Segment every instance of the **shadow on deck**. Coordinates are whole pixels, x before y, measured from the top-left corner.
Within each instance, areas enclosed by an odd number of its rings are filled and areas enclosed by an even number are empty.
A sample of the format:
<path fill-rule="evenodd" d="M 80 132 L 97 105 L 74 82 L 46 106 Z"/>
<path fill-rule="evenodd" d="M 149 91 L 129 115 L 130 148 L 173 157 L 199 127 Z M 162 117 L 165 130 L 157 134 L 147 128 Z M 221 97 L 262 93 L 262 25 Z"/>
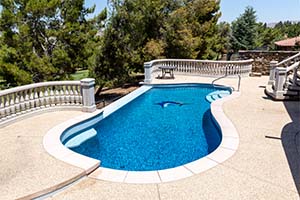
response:
<path fill-rule="evenodd" d="M 300 194 L 300 102 L 298 101 L 285 101 L 283 102 L 288 113 L 292 121 L 291 123 L 285 125 L 282 130 L 281 135 L 281 139 L 284 150 L 287 158 L 291 173 L 293 177 L 295 185 L 297 189 L 299 196 Z"/>

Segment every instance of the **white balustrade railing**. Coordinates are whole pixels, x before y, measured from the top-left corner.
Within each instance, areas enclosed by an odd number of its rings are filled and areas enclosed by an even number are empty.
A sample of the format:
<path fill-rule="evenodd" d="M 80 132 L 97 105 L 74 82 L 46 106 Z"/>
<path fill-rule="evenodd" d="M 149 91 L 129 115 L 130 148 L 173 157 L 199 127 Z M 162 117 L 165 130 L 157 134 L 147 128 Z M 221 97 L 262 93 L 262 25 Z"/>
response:
<path fill-rule="evenodd" d="M 270 86 L 266 90 L 267 93 L 275 99 L 280 100 L 286 99 L 287 97 L 288 92 L 289 88 L 298 88 L 297 76 L 298 72 L 300 69 L 300 52 L 280 62 L 275 61 L 271 61 L 270 64 L 270 72 L 268 84 Z M 291 79 L 288 78 L 289 75 L 293 75 Z"/>
<path fill-rule="evenodd" d="M 144 63 L 145 74 L 145 78 L 144 83 L 151 83 L 152 79 L 159 76 L 160 71 L 159 67 L 166 66 L 175 67 L 174 72 L 175 74 L 192 75 L 209 76 L 214 77 L 228 75 L 226 76 L 240 75 L 244 75 L 248 76 L 251 72 L 253 59 L 248 60 L 236 61 L 222 61 L 200 60 L 178 59 L 160 59 Z"/>
<path fill-rule="evenodd" d="M 275 70 L 275 80 L 273 84 L 272 85 L 272 94 L 270 94 L 272 97 L 278 100 L 281 100 L 286 99 L 286 95 L 288 92 L 289 88 L 298 87 L 299 87 L 297 84 L 297 72 L 300 68 L 300 61 L 294 63 L 288 67 L 284 68 L 285 67 L 276 67 Z M 291 80 L 289 80 L 288 76 L 291 72 L 293 79 Z"/>
<path fill-rule="evenodd" d="M 84 79 L 80 81 L 60 81 L 46 82 L 31 84 L 0 91 L 0 122 L 17 116 L 37 110 L 45 108 L 58 107 L 75 107 L 82 108 L 83 111 L 91 112 L 95 110 L 94 89 L 94 79 Z"/>
<path fill-rule="evenodd" d="M 276 61 L 271 61 L 270 64 L 270 72 L 268 84 L 271 85 L 273 85 L 275 81 L 275 76 L 276 68 L 281 67 L 286 68 L 292 64 L 298 61 L 300 61 L 300 52 L 296 54 L 295 55 L 288 58 L 280 62 Z"/>

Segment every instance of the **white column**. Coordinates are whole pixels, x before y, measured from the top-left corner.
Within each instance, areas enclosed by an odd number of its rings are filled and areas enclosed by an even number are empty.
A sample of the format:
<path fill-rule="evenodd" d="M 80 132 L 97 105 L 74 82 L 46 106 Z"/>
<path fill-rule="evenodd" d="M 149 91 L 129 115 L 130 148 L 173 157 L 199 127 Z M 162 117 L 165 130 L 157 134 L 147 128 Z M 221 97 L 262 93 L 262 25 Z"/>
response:
<path fill-rule="evenodd" d="M 271 61 L 270 64 L 270 73 L 269 78 L 268 85 L 273 85 L 273 84 L 275 80 L 275 72 L 276 66 L 278 63 L 278 61 Z"/>
<path fill-rule="evenodd" d="M 94 112 L 96 109 L 94 93 L 95 79 L 89 78 L 85 78 L 80 81 L 81 83 L 82 94 L 83 100 L 83 107 L 82 111 L 85 112 Z"/>
<path fill-rule="evenodd" d="M 152 73 L 152 67 L 151 63 L 147 62 L 149 63 L 144 63 L 144 77 L 145 75 L 144 83 L 151 83 L 152 79 L 151 75 Z"/>
<path fill-rule="evenodd" d="M 275 84 L 274 86 L 275 94 L 277 98 L 283 98 L 284 90 L 284 85 L 286 81 L 286 69 L 282 67 L 277 67 L 275 71 Z"/>

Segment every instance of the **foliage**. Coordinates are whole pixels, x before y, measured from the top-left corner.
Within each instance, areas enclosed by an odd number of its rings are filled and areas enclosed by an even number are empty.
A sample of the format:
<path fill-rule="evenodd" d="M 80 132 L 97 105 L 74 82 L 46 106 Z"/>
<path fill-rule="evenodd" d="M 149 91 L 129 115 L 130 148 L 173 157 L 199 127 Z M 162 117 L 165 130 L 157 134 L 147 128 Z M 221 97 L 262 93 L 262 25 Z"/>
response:
<path fill-rule="evenodd" d="M 269 27 L 264 23 L 260 23 L 256 22 L 255 10 L 251 7 L 247 7 L 242 15 L 235 20 L 231 25 L 231 33 L 229 34 L 230 42 L 230 50 L 235 52 L 239 50 L 257 49 L 261 49 L 272 50 L 276 48 L 274 42 L 287 38 L 295 37 L 300 36 L 300 22 L 294 23 L 289 21 L 276 23 L 275 27 Z"/>
<path fill-rule="evenodd" d="M 93 24 L 85 19 L 86 15 L 93 12 L 94 8 L 88 9 L 84 7 L 84 0 L 67 0 L 63 1 L 57 0 L 1 0 L 0 4 L 2 7 L 0 18 L 1 45 L 0 50 L 0 74 L 7 83 L 12 86 L 47 80 L 56 80 L 68 78 L 78 68 L 87 68 L 88 64 L 87 60 L 91 56 L 92 52 L 87 44 L 92 40 L 97 31 L 93 26 Z"/>
<path fill-rule="evenodd" d="M 279 31 L 283 36 L 283 37 L 287 37 L 290 38 L 300 36 L 300 22 L 294 23 L 293 23 L 290 21 L 286 21 L 284 22 L 280 22 L 275 25 L 274 29 Z"/>
<path fill-rule="evenodd" d="M 257 25 L 256 18 L 256 11 L 251 7 L 246 7 L 246 8 L 243 14 L 239 16 L 236 20 L 232 22 L 232 32 L 231 43 L 233 51 L 254 49 L 255 48 L 256 28 L 256 23 Z"/>
<path fill-rule="evenodd" d="M 274 42 L 287 37 L 294 37 L 300 35 L 300 23 L 280 22 L 272 29 L 265 24 L 256 22 L 256 13 L 253 8 L 247 7 L 244 13 L 237 18 L 231 25 L 227 23 L 217 23 L 220 16 L 219 0 L 109 0 L 109 10 L 105 9 L 95 18 L 87 20 L 86 16 L 94 11 L 94 8 L 84 8 L 84 0 L 0 0 L 2 8 L 0 18 L 0 88 L 48 80 L 73 79 L 79 79 L 81 75 L 86 76 L 86 71 L 74 73 L 78 70 L 89 70 L 88 76 L 95 78 L 100 90 L 106 85 L 118 85 L 130 79 L 132 73 L 143 71 L 143 63 L 150 60 L 162 58 L 219 59 L 222 54 L 237 51 L 241 49 L 275 49 Z"/>
<path fill-rule="evenodd" d="M 96 78 L 97 84 L 104 85 L 108 81 L 117 84 L 121 83 L 127 79 L 132 72 L 143 72 L 143 63 L 152 59 L 163 58 L 218 58 L 223 49 L 219 42 L 222 38 L 218 31 L 217 21 L 220 16 L 219 9 L 219 1 L 205 0 L 110 0 L 110 10 L 100 46 L 97 48 L 94 59 L 95 65 L 90 68 L 91 75 Z"/>
<path fill-rule="evenodd" d="M 90 77 L 89 76 L 89 71 L 87 70 L 78 70 L 73 74 L 71 74 L 71 78 L 74 80 L 80 80 L 86 78 Z"/>
<path fill-rule="evenodd" d="M 275 49 L 274 41 L 275 42 L 279 40 L 282 39 L 282 35 L 280 31 L 278 29 L 270 28 L 272 27 L 267 27 L 267 25 L 262 23 L 258 23 L 256 28 L 257 32 L 257 36 L 255 42 L 256 49 L 257 48 L 266 49 L 270 50 Z"/>

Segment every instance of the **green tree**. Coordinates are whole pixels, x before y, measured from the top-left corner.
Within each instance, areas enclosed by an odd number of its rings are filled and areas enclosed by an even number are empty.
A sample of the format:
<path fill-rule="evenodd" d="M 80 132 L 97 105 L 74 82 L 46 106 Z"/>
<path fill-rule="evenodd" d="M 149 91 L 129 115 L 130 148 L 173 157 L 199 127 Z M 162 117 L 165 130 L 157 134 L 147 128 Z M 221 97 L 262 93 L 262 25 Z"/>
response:
<path fill-rule="evenodd" d="M 220 16 L 219 9 L 219 1 L 203 0 L 193 0 L 191 1 L 187 1 L 185 5 L 173 11 L 169 16 L 165 23 L 165 32 L 164 32 L 166 47 L 166 57 L 177 58 L 186 58 L 209 59 L 217 59 L 220 52 L 219 44 L 218 29 L 217 22 Z"/>
<path fill-rule="evenodd" d="M 67 0 L 63 1 L 59 0 L 1 0 L 0 4 L 2 8 L 0 19 L 1 45 L 0 50 L 0 75 L 5 79 L 6 83 L 12 86 L 47 80 L 58 80 L 67 78 L 78 68 L 87 68 L 88 60 L 92 53 L 87 46 L 96 33 L 93 24 L 85 19 L 86 15 L 93 12 L 94 8 L 88 9 L 84 7 L 84 0 Z"/>
<path fill-rule="evenodd" d="M 268 27 L 267 26 L 265 23 L 258 23 L 256 27 L 256 31 L 257 31 L 255 43 L 256 48 L 260 48 L 270 50 L 275 49 L 275 47 L 274 42 L 281 39 L 282 37 L 282 33 L 278 30 L 274 28 Z"/>
<path fill-rule="evenodd" d="M 231 43 L 232 47 L 231 47 L 234 51 L 254 49 L 256 47 L 255 43 L 256 37 L 256 11 L 251 7 L 246 7 L 246 8 L 243 14 L 241 15 L 234 21 L 233 20 L 231 28 L 232 30 Z"/>
<path fill-rule="evenodd" d="M 294 23 L 293 23 L 289 21 L 284 21 L 286 22 L 280 22 L 275 25 L 274 29 L 281 33 L 282 33 L 282 38 L 285 37 L 290 37 L 288 38 L 300 36 L 300 22 Z"/>
<path fill-rule="evenodd" d="M 216 40 L 217 42 L 215 46 L 217 52 L 221 54 L 225 54 L 229 52 L 230 50 L 230 39 L 231 31 L 230 24 L 226 22 L 222 22 L 217 25 L 217 35 L 216 33 L 217 38 Z"/>
<path fill-rule="evenodd" d="M 132 72 L 143 72 L 143 63 L 152 59 L 165 57 L 170 58 L 217 58 L 222 50 L 218 43 L 219 39 L 217 21 L 220 15 L 219 10 L 219 1 L 203 0 L 110 0 L 110 10 L 101 43 L 95 54 L 95 64 L 90 71 L 92 76 L 96 78 L 97 83 L 100 84 L 100 90 L 108 81 L 112 84 L 119 84 L 126 80 Z"/>
<path fill-rule="evenodd" d="M 178 2 L 173 0 L 113 0 L 108 2 L 111 4 L 105 29 L 101 38 L 101 43 L 95 52 L 94 61 L 95 65 L 90 68 L 90 75 L 96 79 L 96 82 L 99 86 L 98 94 L 106 83 L 111 85 L 122 83 L 128 79 L 130 74 L 134 71 L 140 73 L 143 69 L 142 67 L 146 57 L 147 59 L 158 53 L 150 49 L 155 45 L 161 45 L 159 52 L 163 52 L 162 42 L 159 41 L 161 35 L 160 30 L 163 26 L 164 21 L 168 14 L 178 7 Z"/>

